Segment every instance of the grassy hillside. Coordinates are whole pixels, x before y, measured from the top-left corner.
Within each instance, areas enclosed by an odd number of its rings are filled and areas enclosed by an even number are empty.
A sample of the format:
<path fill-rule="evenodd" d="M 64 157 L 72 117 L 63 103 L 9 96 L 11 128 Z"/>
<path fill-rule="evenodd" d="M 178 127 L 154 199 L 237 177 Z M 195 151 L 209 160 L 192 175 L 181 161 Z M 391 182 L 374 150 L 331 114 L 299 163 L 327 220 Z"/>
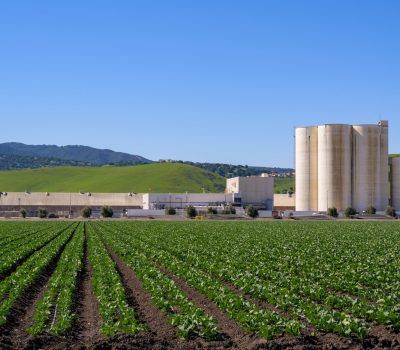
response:
<path fill-rule="evenodd" d="M 22 170 L 0 171 L 0 191 L 23 191 L 28 190 L 32 192 L 76 192 L 80 191 L 91 192 L 202 192 L 202 186 L 208 192 L 223 192 L 225 187 L 225 178 L 190 165 L 171 163 L 161 163 L 144 165 L 120 167 L 109 166 L 105 167 L 58 167 Z"/>
<path fill-rule="evenodd" d="M 276 193 L 282 193 L 285 191 L 293 190 L 295 187 L 295 178 L 293 177 L 286 177 L 282 178 L 276 177 L 274 183 L 275 194 Z"/>

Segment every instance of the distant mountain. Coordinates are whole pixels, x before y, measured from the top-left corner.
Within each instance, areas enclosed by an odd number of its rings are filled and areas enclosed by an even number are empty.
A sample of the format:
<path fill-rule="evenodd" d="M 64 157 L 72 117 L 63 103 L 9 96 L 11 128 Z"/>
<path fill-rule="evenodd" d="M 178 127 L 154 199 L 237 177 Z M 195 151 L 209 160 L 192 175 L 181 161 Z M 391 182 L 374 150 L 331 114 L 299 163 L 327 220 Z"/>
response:
<path fill-rule="evenodd" d="M 8 155 L 0 154 L 0 170 L 7 170 L 28 169 L 32 169 L 49 167 L 66 166 L 90 166 L 90 163 L 52 158 L 26 156 Z"/>
<path fill-rule="evenodd" d="M 0 155 L 5 156 L 9 156 L 28 157 L 24 159 L 25 164 L 29 164 L 29 157 L 38 157 L 43 159 L 32 159 L 33 164 L 43 162 L 45 166 L 53 160 L 54 165 L 89 165 L 93 166 L 112 165 L 133 165 L 153 163 L 152 161 L 137 155 L 133 155 L 121 152 L 117 152 L 107 149 L 98 149 L 86 146 L 76 145 L 63 146 L 49 145 L 28 145 L 21 143 L 10 142 L 0 144 Z M 41 166 L 28 166 L 30 168 Z M 65 163 L 60 161 L 68 161 Z"/>

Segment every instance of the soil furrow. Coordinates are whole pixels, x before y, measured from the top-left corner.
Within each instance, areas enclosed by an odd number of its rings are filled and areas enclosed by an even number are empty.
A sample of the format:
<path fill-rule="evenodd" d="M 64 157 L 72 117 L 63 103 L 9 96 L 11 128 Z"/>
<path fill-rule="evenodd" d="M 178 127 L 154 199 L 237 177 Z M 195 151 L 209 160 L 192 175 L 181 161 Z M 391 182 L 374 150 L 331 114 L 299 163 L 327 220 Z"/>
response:
<path fill-rule="evenodd" d="M 216 305 L 205 296 L 197 291 L 176 275 L 162 267 L 159 267 L 161 271 L 174 281 L 179 288 L 199 307 L 203 309 L 206 313 L 215 317 L 218 322 L 218 329 L 222 332 L 222 336 L 226 339 L 223 345 L 230 348 L 249 349 L 267 343 L 265 339 L 247 334 L 235 321 L 230 318 Z"/>
<path fill-rule="evenodd" d="M 149 294 L 145 290 L 142 283 L 136 275 L 135 273 L 122 259 L 109 249 L 108 250 L 110 255 L 115 262 L 123 284 L 126 290 L 128 301 L 135 310 L 139 320 L 147 325 L 150 333 L 157 338 L 164 339 L 170 343 L 175 343 L 179 341 L 174 327 L 168 324 L 166 318 L 158 308 L 153 303 Z"/>
<path fill-rule="evenodd" d="M 76 303 L 74 307 L 75 312 L 78 316 L 74 329 L 75 336 L 86 344 L 90 344 L 101 339 L 100 329 L 102 322 L 99 312 L 99 308 L 97 300 L 93 292 L 92 285 L 92 268 L 88 258 L 87 245 L 85 236 L 84 249 L 84 263 L 82 271 L 78 278 L 77 292 L 75 297 Z"/>

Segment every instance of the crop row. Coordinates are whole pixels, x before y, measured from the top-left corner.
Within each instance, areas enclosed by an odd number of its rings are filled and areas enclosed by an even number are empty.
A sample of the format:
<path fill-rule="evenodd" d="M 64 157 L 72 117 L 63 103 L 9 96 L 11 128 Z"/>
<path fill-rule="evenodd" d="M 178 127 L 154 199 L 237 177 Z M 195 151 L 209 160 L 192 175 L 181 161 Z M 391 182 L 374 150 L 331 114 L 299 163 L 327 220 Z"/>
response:
<path fill-rule="evenodd" d="M 126 297 L 126 293 L 120 277 L 117 272 L 115 263 L 108 254 L 95 229 L 88 225 L 87 236 L 88 255 L 90 263 L 92 267 L 92 285 L 99 304 L 99 310 L 103 320 L 101 331 L 106 336 L 110 336 L 115 335 L 118 331 L 122 331 L 126 333 L 136 334 L 144 330 L 145 326 L 137 319 L 135 312 L 128 303 Z"/>
<path fill-rule="evenodd" d="M 256 232 L 248 230 L 228 232 L 229 225 L 183 225 L 177 224 L 163 225 L 155 223 L 152 225 L 122 225 L 125 231 L 129 232 L 146 244 L 153 246 L 158 255 L 167 255 L 166 261 L 176 258 L 201 270 L 215 278 L 226 281 L 252 295 L 289 312 L 296 317 L 305 318 L 318 329 L 348 335 L 364 336 L 368 328 L 367 322 L 372 321 L 395 328 L 399 327 L 399 315 L 397 306 L 392 307 L 381 300 L 371 303 L 362 298 L 356 298 L 329 290 L 329 273 L 323 276 L 319 263 L 313 270 L 311 261 L 316 257 L 299 253 L 307 246 L 316 245 L 319 239 L 304 232 L 298 236 L 303 240 L 289 238 L 277 230 L 281 226 L 249 226 L 256 229 L 262 227 L 264 232 Z M 331 241 L 329 235 L 323 239 L 325 244 Z M 265 233 L 265 228 L 273 227 L 273 231 Z M 345 247 L 339 247 L 345 251 L 347 246 L 342 243 Z M 327 254 L 325 261 L 329 261 L 329 254 Z M 161 235 L 165 237 L 161 240 L 157 238 Z M 214 231 L 217 227 L 223 232 Z"/>
<path fill-rule="evenodd" d="M 102 237 L 113 250 L 118 255 L 134 270 L 138 277 L 143 283 L 143 287 L 148 291 L 153 301 L 167 316 L 170 323 L 175 326 L 178 334 L 185 338 L 197 335 L 209 340 L 216 339 L 218 335 L 215 320 L 211 317 L 205 314 L 203 310 L 195 306 L 187 297 L 176 285 L 173 281 L 164 274 L 139 250 L 134 246 L 128 244 L 119 238 L 115 234 L 111 234 L 101 229 Z"/>
<path fill-rule="evenodd" d="M 67 334 L 71 329 L 76 316 L 72 310 L 74 297 L 77 285 L 77 276 L 81 271 L 83 266 L 84 240 L 83 224 L 80 224 L 73 237 L 67 245 L 61 255 L 56 268 L 47 285 L 45 293 L 37 305 L 34 315 L 34 324 L 28 331 L 33 334 L 40 334 L 46 331 L 49 331 L 54 334 Z"/>
<path fill-rule="evenodd" d="M 11 243 L 7 247 L 7 249 L 3 249 L 0 253 L 0 276 L 3 276 L 10 272 L 13 268 L 22 262 L 34 252 L 38 250 L 47 244 L 63 232 L 70 229 L 71 224 L 67 225 L 64 224 L 56 229 L 50 229 L 39 233 L 32 239 L 31 235 L 25 238 L 21 241 L 17 240 Z"/>
<path fill-rule="evenodd" d="M 186 281 L 189 285 L 205 295 L 223 311 L 240 324 L 245 329 L 253 333 L 269 339 L 282 335 L 284 333 L 297 335 L 301 333 L 302 324 L 295 320 L 289 320 L 272 311 L 259 308 L 244 297 L 234 292 L 219 280 L 181 260 L 163 250 L 157 249 L 137 239 L 137 234 L 133 235 L 125 232 L 120 227 L 114 231 L 114 235 L 118 232 L 119 240 L 125 242 L 130 249 L 141 251 L 144 256 L 150 257 L 161 265 Z M 111 231 L 113 227 L 108 227 Z"/>
<path fill-rule="evenodd" d="M 59 235 L 44 247 L 34 253 L 21 265 L 16 270 L 16 271 L 6 278 L 0 283 L 0 325 L 5 324 L 14 304 L 32 284 L 36 282 L 39 277 L 43 274 L 52 262 L 62 250 L 73 234 L 75 228 L 70 228 Z"/>

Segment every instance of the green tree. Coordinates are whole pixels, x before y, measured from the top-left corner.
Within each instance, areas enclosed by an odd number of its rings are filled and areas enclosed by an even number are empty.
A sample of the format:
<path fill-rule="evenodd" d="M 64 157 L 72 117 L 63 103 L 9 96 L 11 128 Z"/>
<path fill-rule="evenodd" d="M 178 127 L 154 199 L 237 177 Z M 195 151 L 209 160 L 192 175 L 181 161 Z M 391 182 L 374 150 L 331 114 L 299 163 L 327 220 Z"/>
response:
<path fill-rule="evenodd" d="M 385 211 L 387 215 L 394 217 L 398 216 L 397 215 L 396 210 L 394 207 L 390 206 L 388 206 Z"/>
<path fill-rule="evenodd" d="M 344 213 L 347 218 L 357 214 L 357 213 L 356 209 L 352 207 L 348 207 L 348 209 L 347 207 Z"/>
<path fill-rule="evenodd" d="M 250 218 L 254 218 L 258 217 L 258 212 L 257 208 L 253 207 L 255 206 L 249 205 L 251 206 L 246 207 L 246 212 L 247 216 L 252 217 Z"/>
<path fill-rule="evenodd" d="M 327 213 L 327 215 L 333 217 L 337 218 L 338 216 L 338 211 L 336 207 L 330 207 L 332 208 L 328 208 Z"/>
<path fill-rule="evenodd" d="M 90 207 L 86 207 L 82 209 L 81 213 L 82 217 L 86 218 L 90 218 L 92 214 L 92 209 Z"/>
<path fill-rule="evenodd" d="M 22 208 L 21 210 L 20 208 L 20 214 L 22 218 L 26 218 L 27 214 L 27 213 L 26 209 Z"/>
<path fill-rule="evenodd" d="M 207 209 L 207 213 L 210 214 L 216 214 L 218 213 L 217 208 L 212 207 L 208 207 Z"/>
<path fill-rule="evenodd" d="M 168 215 L 176 215 L 176 209 L 171 207 L 166 207 L 165 210 L 165 214 Z"/>
<path fill-rule="evenodd" d="M 105 218 L 111 218 L 113 215 L 114 214 L 112 208 L 108 206 L 103 206 L 101 209 L 101 216 L 103 216 Z"/>
<path fill-rule="evenodd" d="M 224 208 L 223 213 L 226 214 L 236 214 L 236 208 L 234 206 L 230 205 L 225 207 Z"/>
<path fill-rule="evenodd" d="M 38 217 L 41 218 L 46 218 L 48 214 L 48 213 L 47 209 L 43 208 L 39 208 L 38 211 Z"/>
<path fill-rule="evenodd" d="M 196 208 L 191 205 L 190 205 L 186 207 L 186 211 L 187 217 L 192 218 L 197 216 L 197 212 Z"/>
<path fill-rule="evenodd" d="M 370 205 L 366 210 L 366 213 L 370 215 L 372 215 L 376 214 L 376 208 L 374 206 Z"/>

